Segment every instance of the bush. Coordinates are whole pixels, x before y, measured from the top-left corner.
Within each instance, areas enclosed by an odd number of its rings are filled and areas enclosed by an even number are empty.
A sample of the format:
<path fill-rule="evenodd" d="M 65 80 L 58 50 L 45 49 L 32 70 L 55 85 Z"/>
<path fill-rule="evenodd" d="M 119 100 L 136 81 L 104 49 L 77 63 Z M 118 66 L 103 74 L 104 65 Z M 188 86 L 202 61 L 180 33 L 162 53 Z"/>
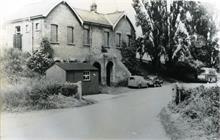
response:
<path fill-rule="evenodd" d="M 215 87 L 205 88 L 204 86 L 200 86 L 200 87 L 192 89 L 188 89 L 182 88 L 177 87 L 176 94 L 176 95 L 173 101 L 169 106 L 172 111 L 180 113 L 183 118 L 189 121 L 192 125 L 199 126 L 204 130 L 207 135 L 211 135 L 214 134 L 219 133 L 220 129 L 220 95 L 219 97 L 220 91 L 220 87 Z"/>
<path fill-rule="evenodd" d="M 42 74 L 40 75 L 44 74 L 46 70 L 54 64 L 54 61 L 52 57 L 53 55 L 53 51 L 48 40 L 45 38 L 44 38 L 41 43 L 41 45 L 33 54 L 28 60 L 27 62 L 27 66 L 32 70 L 37 73 Z"/>
<path fill-rule="evenodd" d="M 9 111 L 13 111 L 26 110 L 34 110 L 49 109 L 53 109 L 57 108 L 57 106 L 54 101 L 54 97 L 58 97 L 63 96 L 62 93 L 62 89 L 63 85 L 60 84 L 55 82 L 49 81 L 47 81 L 43 79 L 37 79 L 33 80 L 29 79 L 26 79 L 26 81 L 15 85 L 11 85 L 10 87 L 7 87 L 1 91 L 3 100 L 3 110 Z M 76 89 L 72 94 L 72 95 L 76 93 L 78 91 Z M 74 86 L 74 89 L 78 88 Z"/>
<path fill-rule="evenodd" d="M 37 76 L 37 74 L 32 72 L 26 65 L 28 57 L 31 56 L 27 53 L 25 53 L 21 51 L 20 50 L 15 48 L 10 48 L 12 49 L 8 49 L 4 50 L 4 54 L 0 59 L 2 67 L 2 69 L 0 69 L 1 73 L 4 73 L 5 77 L 6 77 L 8 82 L 12 83 L 17 82 L 24 77 L 33 77 Z"/>

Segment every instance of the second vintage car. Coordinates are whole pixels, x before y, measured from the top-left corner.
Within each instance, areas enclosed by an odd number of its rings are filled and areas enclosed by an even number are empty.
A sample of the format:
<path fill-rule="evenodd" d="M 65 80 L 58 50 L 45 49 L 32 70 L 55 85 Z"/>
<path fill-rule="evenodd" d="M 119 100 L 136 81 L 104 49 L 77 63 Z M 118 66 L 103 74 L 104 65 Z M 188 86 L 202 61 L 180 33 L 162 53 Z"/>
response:
<path fill-rule="evenodd" d="M 145 78 L 142 76 L 133 75 L 135 76 L 130 76 L 128 80 L 128 87 L 134 87 L 139 88 L 148 87 L 152 85 L 153 85 L 153 82 L 150 80 L 143 79 Z"/>

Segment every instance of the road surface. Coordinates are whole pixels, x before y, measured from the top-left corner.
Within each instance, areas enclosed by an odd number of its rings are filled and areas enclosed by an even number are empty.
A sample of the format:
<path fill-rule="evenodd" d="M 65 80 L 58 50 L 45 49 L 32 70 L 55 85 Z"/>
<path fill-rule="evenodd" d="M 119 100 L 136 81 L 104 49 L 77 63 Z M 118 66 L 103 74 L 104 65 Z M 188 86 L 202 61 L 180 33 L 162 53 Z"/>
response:
<path fill-rule="evenodd" d="M 161 88 L 150 88 L 133 90 L 129 93 L 121 94 L 111 99 L 103 100 L 93 105 L 69 109 L 62 109 L 46 111 L 39 111 L 14 114 L 16 113 L 2 113 L 2 124 L 1 128 L 2 140 L 36 140 L 55 140 L 90 139 L 135 139 L 164 140 L 169 139 L 164 130 L 160 122 L 158 115 L 163 107 L 165 107 L 171 99 L 171 86 L 165 86 Z"/>

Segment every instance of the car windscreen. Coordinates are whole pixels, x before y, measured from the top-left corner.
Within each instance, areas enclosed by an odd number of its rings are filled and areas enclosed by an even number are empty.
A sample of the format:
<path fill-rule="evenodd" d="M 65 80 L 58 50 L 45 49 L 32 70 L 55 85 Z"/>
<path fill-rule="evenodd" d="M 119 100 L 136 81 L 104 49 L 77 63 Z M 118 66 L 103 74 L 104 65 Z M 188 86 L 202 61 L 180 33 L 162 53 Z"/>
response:
<path fill-rule="evenodd" d="M 134 80 L 135 78 L 134 77 L 130 77 L 130 80 Z"/>

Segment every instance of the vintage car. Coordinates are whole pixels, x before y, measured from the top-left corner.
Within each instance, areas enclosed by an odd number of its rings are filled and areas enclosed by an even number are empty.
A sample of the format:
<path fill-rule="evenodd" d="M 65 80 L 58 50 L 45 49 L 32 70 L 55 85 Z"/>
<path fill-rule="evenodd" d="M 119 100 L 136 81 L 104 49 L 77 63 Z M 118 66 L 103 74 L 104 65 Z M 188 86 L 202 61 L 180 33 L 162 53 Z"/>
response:
<path fill-rule="evenodd" d="M 148 76 L 144 79 L 148 79 L 152 81 L 152 85 L 149 86 L 153 87 L 161 87 L 163 83 L 163 80 L 159 79 L 159 77 L 157 76 Z"/>
<path fill-rule="evenodd" d="M 202 67 L 202 69 L 201 67 L 198 73 L 197 78 L 197 79 L 202 82 L 206 82 L 213 83 L 217 82 L 217 73 L 215 69 L 213 68 Z"/>
<path fill-rule="evenodd" d="M 134 87 L 139 88 L 148 87 L 152 85 L 153 84 L 151 80 L 147 80 L 143 78 L 145 77 L 141 76 L 133 75 L 135 76 L 130 76 L 128 80 L 128 87 Z"/>

